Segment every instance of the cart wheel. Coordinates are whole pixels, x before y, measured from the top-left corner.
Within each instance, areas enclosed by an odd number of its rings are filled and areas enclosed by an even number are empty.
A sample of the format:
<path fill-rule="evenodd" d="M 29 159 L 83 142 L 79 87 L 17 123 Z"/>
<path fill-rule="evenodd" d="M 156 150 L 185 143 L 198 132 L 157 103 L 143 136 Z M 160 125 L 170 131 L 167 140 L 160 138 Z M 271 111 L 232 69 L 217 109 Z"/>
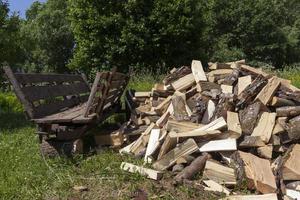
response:
<path fill-rule="evenodd" d="M 45 140 L 43 139 L 40 145 L 40 150 L 42 155 L 46 157 L 55 157 L 64 155 L 65 156 L 72 156 L 73 153 L 82 153 L 82 143 L 81 139 L 80 139 L 73 141 L 60 141 L 52 139 L 48 140 Z"/>

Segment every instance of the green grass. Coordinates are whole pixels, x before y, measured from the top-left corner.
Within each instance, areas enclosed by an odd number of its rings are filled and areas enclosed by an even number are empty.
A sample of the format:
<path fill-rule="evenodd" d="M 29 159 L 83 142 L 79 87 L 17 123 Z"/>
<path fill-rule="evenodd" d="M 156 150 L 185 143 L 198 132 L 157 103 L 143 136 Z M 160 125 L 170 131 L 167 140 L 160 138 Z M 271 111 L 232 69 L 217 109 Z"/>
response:
<path fill-rule="evenodd" d="M 300 66 L 289 66 L 291 67 L 287 67 L 282 70 L 278 71 L 277 70 L 277 74 L 283 78 L 291 80 L 293 85 L 299 88 L 300 88 Z"/>

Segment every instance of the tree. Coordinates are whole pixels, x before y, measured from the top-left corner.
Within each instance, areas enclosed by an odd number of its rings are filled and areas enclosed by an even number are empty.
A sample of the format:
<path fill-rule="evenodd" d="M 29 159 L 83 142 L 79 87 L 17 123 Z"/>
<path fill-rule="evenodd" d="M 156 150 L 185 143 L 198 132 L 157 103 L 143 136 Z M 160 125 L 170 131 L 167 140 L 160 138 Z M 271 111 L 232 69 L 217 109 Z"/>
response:
<path fill-rule="evenodd" d="M 132 1 L 134 0 L 120 1 L 116 0 L 110 1 L 69 0 L 71 24 L 76 41 L 75 53 L 70 66 L 74 68 L 80 68 L 89 71 L 94 68 L 103 69 L 115 66 L 122 70 L 132 67 L 140 69 L 145 68 L 155 70 L 159 67 L 164 66 L 170 67 L 185 64 L 190 64 L 192 58 L 198 58 L 201 54 L 201 37 L 203 21 L 201 13 L 202 9 L 202 4 L 196 0 L 146 0 Z"/>
<path fill-rule="evenodd" d="M 68 71 L 67 65 L 70 57 L 71 57 L 74 46 L 74 41 L 67 15 L 67 4 L 65 0 L 48 0 L 46 3 L 34 2 L 30 8 L 26 12 L 26 20 L 24 23 L 21 31 L 25 42 L 22 47 L 26 50 L 26 67 L 32 71 L 49 71 L 62 73 Z"/>

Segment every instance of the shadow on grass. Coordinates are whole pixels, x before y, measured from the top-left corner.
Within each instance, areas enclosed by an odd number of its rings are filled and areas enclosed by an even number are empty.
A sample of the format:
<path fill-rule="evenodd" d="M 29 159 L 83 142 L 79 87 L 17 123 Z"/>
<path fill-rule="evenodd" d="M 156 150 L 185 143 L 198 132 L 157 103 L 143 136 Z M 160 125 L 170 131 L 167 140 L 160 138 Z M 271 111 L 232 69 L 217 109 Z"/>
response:
<path fill-rule="evenodd" d="M 0 112 L 0 131 L 2 131 L 27 127 L 29 126 L 34 127 L 34 124 L 30 122 L 30 121 L 26 119 L 24 113 L 18 112 Z"/>

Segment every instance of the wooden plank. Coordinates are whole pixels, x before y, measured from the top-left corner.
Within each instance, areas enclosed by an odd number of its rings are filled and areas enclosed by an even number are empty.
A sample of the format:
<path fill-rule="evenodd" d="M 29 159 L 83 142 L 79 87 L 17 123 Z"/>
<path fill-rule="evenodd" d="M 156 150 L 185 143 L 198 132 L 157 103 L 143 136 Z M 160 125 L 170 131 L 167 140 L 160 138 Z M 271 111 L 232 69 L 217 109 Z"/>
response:
<path fill-rule="evenodd" d="M 257 99 L 259 100 L 265 105 L 267 105 L 270 101 L 279 87 L 280 85 L 280 80 L 276 77 L 271 77 L 273 78 L 269 79 L 267 84 L 260 92 L 255 99 L 256 101 Z"/>
<path fill-rule="evenodd" d="M 273 113 L 263 112 L 256 127 L 255 127 L 251 136 L 258 136 L 266 143 L 268 143 L 271 137 L 272 133 L 275 123 L 276 117 L 276 113 Z"/>
<path fill-rule="evenodd" d="M 183 156 L 189 155 L 190 154 L 198 150 L 198 146 L 194 140 L 190 138 L 173 149 L 166 154 L 160 159 L 156 161 L 153 165 L 154 168 L 160 170 L 165 170 L 175 164 L 177 159 Z"/>
<path fill-rule="evenodd" d="M 89 87 L 84 83 L 73 83 L 75 84 L 65 85 L 60 85 L 40 86 L 30 86 L 21 88 L 22 91 L 28 100 L 32 102 L 42 99 L 48 99 L 61 96 L 78 95 L 84 93 L 90 93 Z"/>
<path fill-rule="evenodd" d="M 160 129 L 152 129 L 150 134 L 148 144 L 147 146 L 145 155 L 144 160 L 146 163 L 150 163 L 152 162 L 152 158 L 151 160 L 150 155 L 152 155 L 153 151 L 157 148 L 155 148 L 156 146 L 159 141 L 160 133 Z"/>
<path fill-rule="evenodd" d="M 199 147 L 200 152 L 208 152 L 225 151 L 233 151 L 237 150 L 237 148 L 236 139 L 224 139 L 222 140 L 213 140 L 203 143 L 199 144 L 200 148 Z"/>
<path fill-rule="evenodd" d="M 234 112 L 227 111 L 227 122 L 228 130 L 231 131 L 238 133 L 240 136 L 242 133 L 241 125 L 240 125 L 238 113 Z"/>
<path fill-rule="evenodd" d="M 278 200 L 277 195 L 276 193 L 271 193 L 271 194 L 255 195 L 235 195 L 223 198 L 221 199 L 224 200 Z"/>
<path fill-rule="evenodd" d="M 268 193 L 272 193 L 276 192 L 277 188 L 276 184 L 275 177 L 272 171 L 269 160 L 260 158 L 250 153 L 246 153 L 241 151 L 238 151 L 235 155 L 234 159 L 235 159 L 237 163 L 243 163 L 242 169 L 239 170 L 244 170 L 245 174 L 246 179 L 247 177 L 248 183 L 248 187 L 249 189 L 253 189 L 255 188 L 260 192 L 264 194 Z"/>
<path fill-rule="evenodd" d="M 172 83 L 171 84 L 171 85 L 175 91 L 176 90 L 181 91 L 187 89 L 192 86 L 192 85 L 196 83 L 195 82 L 194 75 L 191 73 L 183 77 Z"/>
<path fill-rule="evenodd" d="M 202 118 L 202 119 L 201 123 L 204 124 L 208 124 L 213 116 L 214 113 L 216 108 L 215 105 L 215 103 L 213 101 L 209 100 L 207 104 L 207 107 L 205 112 Z"/>
<path fill-rule="evenodd" d="M 156 180 L 160 180 L 162 178 L 163 174 L 163 172 L 154 170 L 153 169 L 145 168 L 140 166 L 134 165 L 130 163 L 122 162 L 121 165 L 121 169 L 127 171 L 131 172 L 132 173 L 138 173 L 143 176 L 145 176 L 151 179 Z"/>
<path fill-rule="evenodd" d="M 210 160 L 209 159 L 206 163 L 205 168 L 203 174 L 203 178 L 212 180 L 220 184 L 231 185 L 236 185 L 236 178 L 235 174 L 234 169 L 222 165 L 216 162 L 214 162 Z"/>
<path fill-rule="evenodd" d="M 221 89 L 223 93 L 227 93 L 232 94 L 233 92 L 233 86 L 227 85 L 221 85 Z"/>
<path fill-rule="evenodd" d="M 193 60 L 191 65 L 192 73 L 196 82 L 197 83 L 201 81 L 207 81 L 207 78 L 204 71 L 202 66 L 201 61 L 197 60 Z"/>
<path fill-rule="evenodd" d="M 246 87 L 252 83 L 252 79 L 250 75 L 246 76 L 240 77 L 238 79 L 238 95 L 239 95 L 243 92 Z"/>
<path fill-rule="evenodd" d="M 26 74 L 20 73 L 15 73 L 15 76 L 19 83 L 23 85 L 25 84 L 42 83 L 48 82 L 49 83 L 57 82 L 61 83 L 66 82 L 85 82 L 82 77 L 81 75 L 65 74 L 45 74 L 27 73 Z"/>
<path fill-rule="evenodd" d="M 22 91 L 19 83 L 15 76 L 10 67 L 6 66 L 3 68 L 6 75 L 13 86 L 14 90 L 16 94 L 16 95 L 23 105 L 29 117 L 32 118 L 34 117 L 34 111 L 33 104 L 29 101 L 27 100 L 25 95 L 24 95 Z"/>

